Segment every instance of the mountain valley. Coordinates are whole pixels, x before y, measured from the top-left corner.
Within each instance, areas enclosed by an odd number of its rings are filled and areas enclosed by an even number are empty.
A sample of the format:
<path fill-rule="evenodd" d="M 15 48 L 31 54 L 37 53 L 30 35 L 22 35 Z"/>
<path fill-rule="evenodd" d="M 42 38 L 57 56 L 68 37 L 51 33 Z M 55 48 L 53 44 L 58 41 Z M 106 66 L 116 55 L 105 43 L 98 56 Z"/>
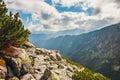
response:
<path fill-rule="evenodd" d="M 84 33 L 80 35 L 71 35 L 61 36 L 53 38 L 48 39 L 41 41 L 38 40 L 35 45 L 38 44 L 37 46 L 42 47 L 49 49 L 55 49 L 60 50 L 60 51 L 62 54 L 63 55 L 78 63 L 79 63 L 95 71 L 95 72 L 99 72 L 103 74 L 108 77 L 109 77 L 113 80 L 119 80 L 120 78 L 120 44 L 120 23 L 116 24 L 114 24 L 106 27 L 99 30 L 97 30 L 92 32 L 86 33 Z"/>

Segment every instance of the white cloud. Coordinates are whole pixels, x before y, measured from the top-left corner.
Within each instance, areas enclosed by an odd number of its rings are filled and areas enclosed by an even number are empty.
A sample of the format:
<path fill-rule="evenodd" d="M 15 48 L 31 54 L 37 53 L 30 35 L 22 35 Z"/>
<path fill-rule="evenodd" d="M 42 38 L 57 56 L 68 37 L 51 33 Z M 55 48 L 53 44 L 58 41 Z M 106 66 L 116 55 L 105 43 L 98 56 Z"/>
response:
<path fill-rule="evenodd" d="M 33 32 L 35 33 L 39 33 L 41 31 L 45 32 L 50 31 L 59 31 L 64 30 L 77 28 L 87 30 L 87 31 L 94 30 L 101 27 L 115 23 L 120 22 L 120 7 L 119 5 L 120 1 L 118 0 L 68 0 L 52 0 L 53 6 L 48 4 L 42 0 L 23 0 L 25 1 L 17 0 L 5 0 L 9 9 L 18 10 L 22 11 L 24 13 L 28 13 L 32 14 L 32 19 L 30 22 L 28 18 L 27 20 L 28 24 L 28 28 Z M 64 12 L 60 13 L 53 5 L 54 5 L 58 5 L 56 4 L 60 4 L 64 7 L 68 7 L 68 8 L 72 6 L 78 7 L 82 7 L 82 9 L 86 11 L 89 7 L 93 8 L 93 14 L 90 16 L 83 12 Z M 39 19 L 39 22 L 35 24 L 33 23 L 36 21 L 38 21 Z M 79 2 L 83 2 L 82 4 Z"/>
<path fill-rule="evenodd" d="M 61 6 L 65 7 L 69 7 L 79 5 L 81 1 L 82 2 L 84 0 L 68 0 L 70 1 L 66 0 L 53 0 L 51 1 L 55 4 L 61 4 Z"/>

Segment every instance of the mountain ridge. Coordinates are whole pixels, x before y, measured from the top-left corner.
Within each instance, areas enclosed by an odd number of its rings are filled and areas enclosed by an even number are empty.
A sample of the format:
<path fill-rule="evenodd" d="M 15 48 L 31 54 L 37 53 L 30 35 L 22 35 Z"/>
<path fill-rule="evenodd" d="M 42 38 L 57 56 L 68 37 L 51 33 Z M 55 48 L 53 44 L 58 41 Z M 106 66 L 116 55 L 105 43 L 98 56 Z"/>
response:
<path fill-rule="evenodd" d="M 61 36 L 56 38 L 48 39 L 47 41 L 43 41 L 41 46 L 40 44 L 39 47 L 43 47 L 49 49 L 57 49 L 61 51 L 62 55 L 66 56 L 67 57 L 76 62 L 80 63 L 89 68 L 97 72 L 103 73 L 105 75 L 112 78 L 112 80 L 118 80 L 120 79 L 119 75 L 120 65 L 120 53 L 119 55 L 120 47 L 120 23 L 116 24 L 114 24 L 103 28 L 99 30 L 94 31 L 87 33 L 75 36 Z M 91 64 L 91 65 L 89 64 L 90 62 Z M 39 41 L 38 43 L 40 43 Z M 117 74 L 117 78 L 116 76 Z"/>

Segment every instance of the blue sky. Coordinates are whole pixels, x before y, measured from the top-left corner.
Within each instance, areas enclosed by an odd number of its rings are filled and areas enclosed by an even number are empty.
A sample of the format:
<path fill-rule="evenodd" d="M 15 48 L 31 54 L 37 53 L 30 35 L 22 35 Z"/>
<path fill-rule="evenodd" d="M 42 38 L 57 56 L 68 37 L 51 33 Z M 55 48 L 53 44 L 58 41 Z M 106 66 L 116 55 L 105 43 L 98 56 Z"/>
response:
<path fill-rule="evenodd" d="M 23 0 L 25 1 L 17 0 L 5 0 L 5 1 L 7 4 L 8 9 L 13 11 L 13 13 L 19 12 L 20 13 L 20 17 L 22 20 L 26 28 L 27 28 L 33 33 L 50 32 L 54 32 L 66 30 L 75 29 L 79 29 L 87 31 L 90 31 L 98 29 L 103 27 L 109 25 L 120 22 L 120 17 L 119 15 L 120 11 L 120 7 L 119 5 L 120 1 L 118 0 L 80 0 L 33 0 Z"/>

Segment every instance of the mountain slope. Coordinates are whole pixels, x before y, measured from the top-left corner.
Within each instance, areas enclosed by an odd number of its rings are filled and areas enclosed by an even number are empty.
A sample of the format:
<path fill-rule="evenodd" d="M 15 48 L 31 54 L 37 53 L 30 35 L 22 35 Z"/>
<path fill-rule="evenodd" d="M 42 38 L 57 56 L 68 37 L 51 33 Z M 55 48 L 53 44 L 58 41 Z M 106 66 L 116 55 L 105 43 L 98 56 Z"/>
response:
<path fill-rule="evenodd" d="M 63 36 L 55 38 L 49 39 L 41 43 L 43 44 L 38 46 L 43 47 L 49 49 L 57 49 L 61 51 L 65 56 L 70 58 L 72 60 L 76 62 L 81 63 L 85 66 L 97 72 L 99 72 L 109 77 L 113 80 L 120 80 L 120 47 L 120 22 L 119 24 L 115 24 L 110 26 L 108 26 L 102 29 L 88 33 L 76 36 Z M 41 42 L 36 42 L 39 43 Z"/>
<path fill-rule="evenodd" d="M 3 56 L 1 51 L 0 58 L 0 80 L 79 80 L 77 79 L 84 80 L 109 80 L 109 79 L 98 73 L 95 73 L 80 65 L 76 65 L 76 63 L 72 62 L 69 60 L 61 57 L 61 56 L 57 50 L 48 50 L 41 48 L 37 48 L 29 43 L 25 43 L 27 44 L 24 44 L 23 48 L 18 48 L 14 47 L 16 51 L 15 50 L 14 57 L 4 55 Z M 80 75 L 84 73 L 84 76 Z M 75 73 L 73 72 L 78 71 Z"/>

